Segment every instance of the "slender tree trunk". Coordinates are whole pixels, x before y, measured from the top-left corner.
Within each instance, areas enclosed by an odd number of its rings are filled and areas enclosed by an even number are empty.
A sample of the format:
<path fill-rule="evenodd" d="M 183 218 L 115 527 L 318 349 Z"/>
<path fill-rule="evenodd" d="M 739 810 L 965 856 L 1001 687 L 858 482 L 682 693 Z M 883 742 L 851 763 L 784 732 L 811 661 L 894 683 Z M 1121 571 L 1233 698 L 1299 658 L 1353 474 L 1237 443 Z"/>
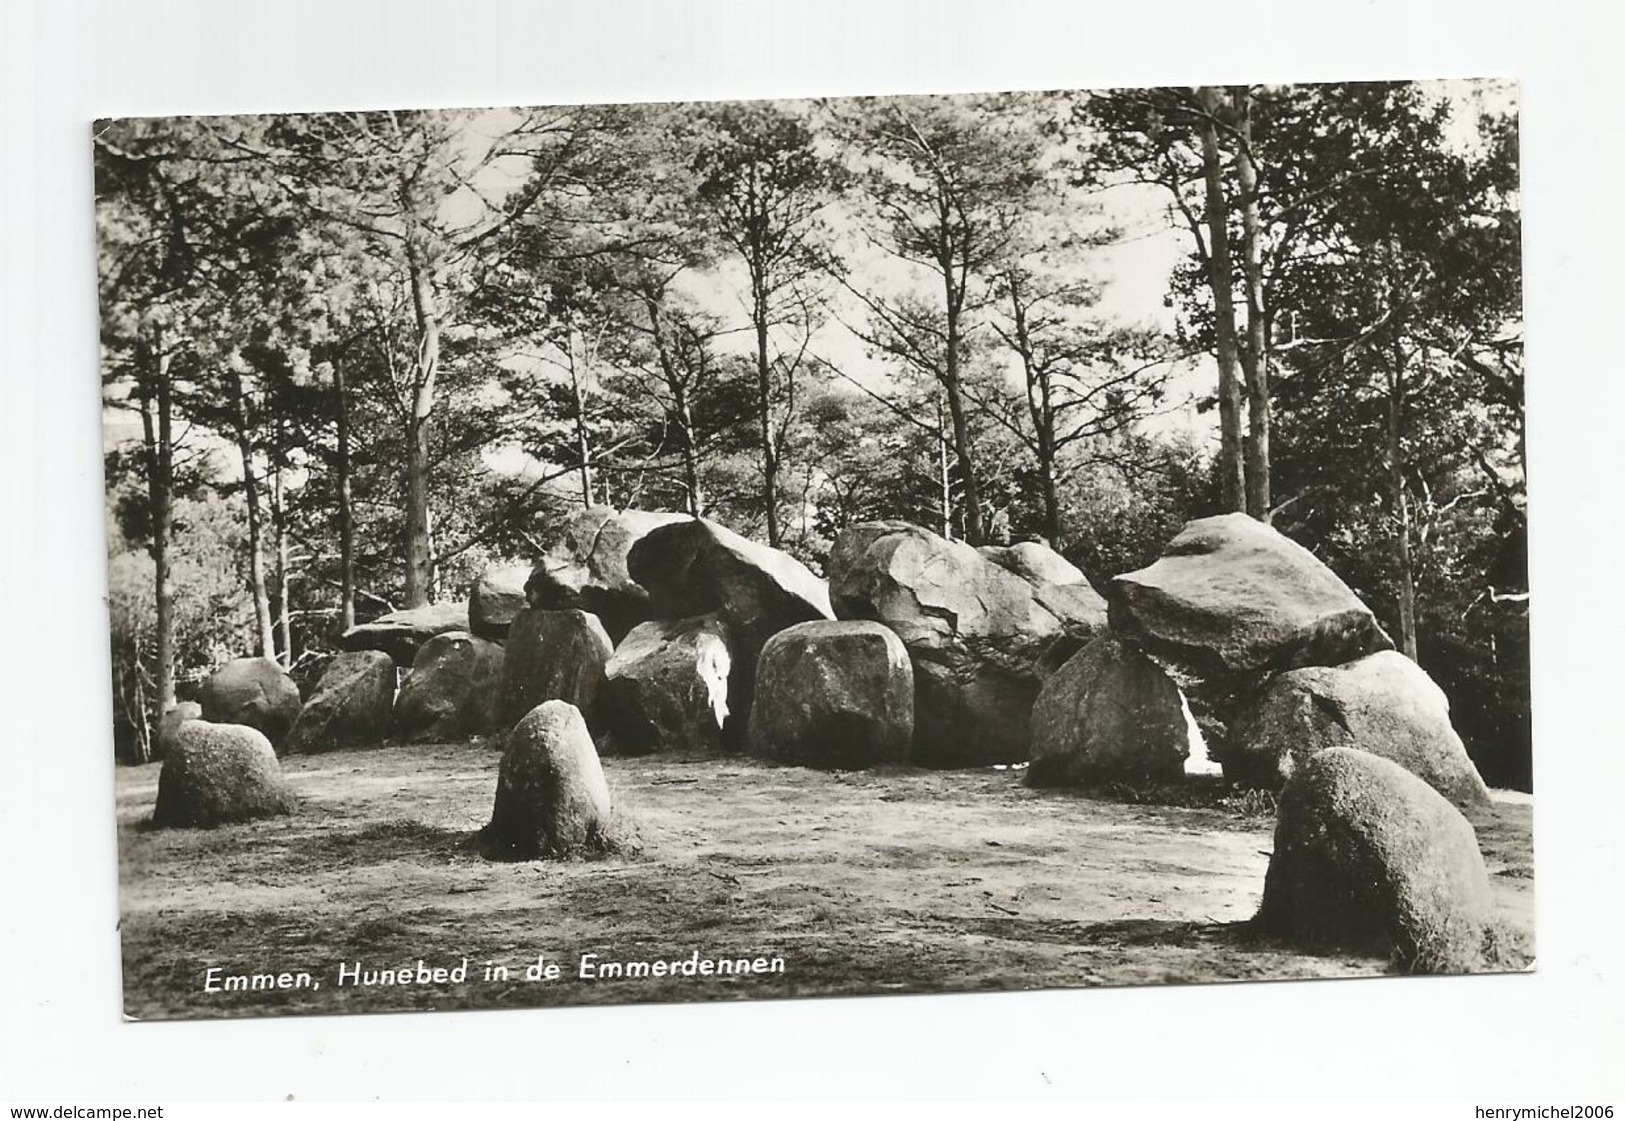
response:
<path fill-rule="evenodd" d="M 940 514 L 943 538 L 953 540 L 951 479 L 949 457 L 949 443 L 944 433 L 946 428 L 942 399 L 939 395 L 936 402 L 937 419 L 938 475 L 940 486 Z"/>
<path fill-rule="evenodd" d="M 429 496 L 432 420 L 435 406 L 440 340 L 440 326 L 427 265 L 416 246 L 408 246 L 409 269 L 418 343 L 414 383 L 415 391 L 407 445 L 407 465 L 406 558 L 404 588 L 405 607 L 421 607 L 430 602 L 434 580 Z"/>
<path fill-rule="evenodd" d="M 351 486 L 351 462 L 348 401 L 342 361 L 337 359 L 333 363 L 336 410 L 336 439 L 337 511 L 340 549 L 340 631 L 347 631 L 355 626 L 355 605 L 356 593 L 355 578 L 353 510 Z"/>
<path fill-rule="evenodd" d="M 1247 312 L 1247 345 L 1243 358 L 1248 408 L 1248 428 L 1245 443 L 1246 503 L 1248 514 L 1268 523 L 1271 509 L 1270 448 L 1271 405 L 1269 387 L 1269 343 L 1264 301 L 1261 218 L 1259 208 L 1257 166 L 1251 150 L 1250 94 L 1244 87 L 1234 94 L 1240 137 L 1235 158 L 1243 221 L 1243 263 Z"/>
<path fill-rule="evenodd" d="M 1220 463 L 1222 504 L 1226 510 L 1242 511 L 1246 509 L 1246 473 L 1241 434 L 1242 395 L 1238 373 L 1238 353 L 1232 275 L 1232 262 L 1227 221 L 1228 209 L 1223 186 L 1223 172 L 1215 122 L 1210 115 L 1218 111 L 1218 93 L 1210 87 L 1203 87 L 1198 94 L 1209 115 L 1201 122 L 1201 141 L 1206 192 L 1206 219 L 1209 235 L 1208 284 L 1214 300 L 1216 349 L 1221 437 Z"/>
<path fill-rule="evenodd" d="M 236 400 L 236 437 L 242 465 L 243 485 L 247 514 L 249 565 L 249 583 L 255 611 L 257 638 L 261 656 L 275 661 L 276 649 L 262 546 L 262 519 L 258 482 L 254 467 L 248 410 L 241 375 L 234 373 Z"/>
<path fill-rule="evenodd" d="M 689 513 L 695 517 L 702 517 L 703 499 L 699 475 L 699 468 L 693 436 L 692 412 L 685 390 L 674 385 L 674 409 L 681 428 L 680 439 L 683 460 L 684 480 L 688 498 Z"/>
<path fill-rule="evenodd" d="M 760 434 L 762 443 L 763 495 L 768 543 L 776 548 L 781 544 L 777 512 L 777 481 L 779 465 L 772 424 L 771 372 L 768 350 L 768 315 L 767 298 L 761 282 L 758 278 L 753 284 L 753 316 L 756 338 L 757 385 Z M 757 264 L 752 271 L 760 271 Z"/>
<path fill-rule="evenodd" d="M 282 454 L 284 422 L 280 414 L 275 421 L 275 441 L 272 490 L 272 517 L 276 562 L 275 585 L 275 603 L 276 637 L 281 664 L 286 668 L 292 665 L 289 554 L 285 487 Z"/>
<path fill-rule="evenodd" d="M 1025 309 L 1016 280 L 1012 277 L 1010 281 L 1011 303 L 1017 350 L 1022 361 L 1029 416 L 1034 428 L 1034 450 L 1038 463 L 1044 511 L 1044 532 L 1052 547 L 1059 541 L 1061 529 L 1056 475 L 1055 416 L 1051 382 L 1048 372 L 1035 366 Z"/>
<path fill-rule="evenodd" d="M 571 331 L 569 342 L 569 367 L 571 378 L 572 403 L 574 412 L 574 424 L 579 462 L 579 477 L 584 508 L 590 508 L 593 504 L 590 436 L 587 426 L 585 397 L 577 364 L 575 332 Z"/>
<path fill-rule="evenodd" d="M 960 322 L 961 306 L 951 274 L 945 275 L 947 322 L 946 358 L 943 380 L 951 424 L 955 455 L 964 488 L 965 534 L 968 543 L 975 546 L 985 543 L 985 532 L 980 501 L 980 494 L 974 468 L 967 418 L 959 377 Z"/>
<path fill-rule="evenodd" d="M 149 506 L 152 522 L 155 600 L 155 660 L 153 697 L 147 727 L 138 729 L 138 743 L 149 758 L 153 734 L 163 714 L 175 703 L 175 655 L 171 542 L 173 519 L 173 463 L 171 359 L 160 337 L 143 357 L 151 383 L 140 399 L 146 457 Z"/>
<path fill-rule="evenodd" d="M 1403 445 L 1403 398 L 1405 390 L 1402 353 L 1396 340 L 1391 351 L 1392 368 L 1388 381 L 1387 420 L 1387 453 L 1390 483 L 1397 521 L 1396 549 L 1400 581 L 1398 600 L 1402 651 L 1413 660 L 1417 660 L 1416 603 L 1409 502 L 1404 480 Z"/>

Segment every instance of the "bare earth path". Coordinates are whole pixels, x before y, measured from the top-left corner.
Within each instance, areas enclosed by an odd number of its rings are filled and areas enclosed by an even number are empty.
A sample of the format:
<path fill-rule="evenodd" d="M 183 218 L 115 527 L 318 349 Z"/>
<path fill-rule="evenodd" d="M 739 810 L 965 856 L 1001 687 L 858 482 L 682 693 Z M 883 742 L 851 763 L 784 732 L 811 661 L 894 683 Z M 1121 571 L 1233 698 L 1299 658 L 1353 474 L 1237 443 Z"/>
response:
<path fill-rule="evenodd" d="M 1370 975 L 1388 970 L 1382 959 L 1307 955 L 1259 941 L 1239 925 L 1257 909 L 1271 842 L 1272 818 L 1235 809 L 1126 804 L 1023 787 L 1018 771 L 824 773 L 739 760 L 606 759 L 618 804 L 636 825 L 641 853 L 586 863 L 492 863 L 480 857 L 471 836 L 489 817 L 499 755 L 480 743 L 391 748 L 285 758 L 283 767 L 303 801 L 292 817 L 211 831 L 152 831 L 144 827 L 155 797 L 158 766 L 120 769 L 118 784 L 126 1012 L 137 1018 L 438 1009 Z M 1498 804 L 1475 817 L 1502 920 L 1520 942 L 1533 947 L 1531 805 Z M 622 961 L 687 958 L 696 950 L 705 958 L 784 958 L 782 974 L 583 980 L 576 975 L 581 954 Z M 338 983 L 343 962 L 369 970 L 453 966 L 469 959 L 468 981 L 362 987 Z M 225 975 L 309 973 L 313 987 L 205 992 L 210 967 Z M 563 966 L 559 980 L 526 982 L 522 971 L 540 955 Z M 486 961 L 510 966 L 508 979 L 484 980 Z"/>

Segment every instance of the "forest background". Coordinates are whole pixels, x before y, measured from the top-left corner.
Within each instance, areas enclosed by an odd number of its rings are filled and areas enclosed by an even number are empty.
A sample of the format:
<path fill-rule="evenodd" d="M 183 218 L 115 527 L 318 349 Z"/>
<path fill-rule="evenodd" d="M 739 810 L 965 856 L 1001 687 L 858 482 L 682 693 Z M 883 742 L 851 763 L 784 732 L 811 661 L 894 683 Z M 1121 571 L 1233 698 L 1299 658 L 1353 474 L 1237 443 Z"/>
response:
<path fill-rule="evenodd" d="M 843 525 L 897 516 L 972 542 L 1045 538 L 1098 582 L 1151 560 L 1185 518 L 1236 508 L 1270 521 L 1333 565 L 1449 694 L 1456 724 L 1490 783 L 1530 785 L 1519 198 L 1515 95 L 1504 83 L 1452 82 L 1175 88 L 1079 93 L 109 121 L 95 128 L 116 741 L 122 759 L 146 758 L 153 717 L 225 658 L 255 651 L 311 675 L 347 625 L 389 609 L 460 597 L 488 564 L 532 559 L 584 503 L 689 511 L 786 549 L 818 568 Z"/>

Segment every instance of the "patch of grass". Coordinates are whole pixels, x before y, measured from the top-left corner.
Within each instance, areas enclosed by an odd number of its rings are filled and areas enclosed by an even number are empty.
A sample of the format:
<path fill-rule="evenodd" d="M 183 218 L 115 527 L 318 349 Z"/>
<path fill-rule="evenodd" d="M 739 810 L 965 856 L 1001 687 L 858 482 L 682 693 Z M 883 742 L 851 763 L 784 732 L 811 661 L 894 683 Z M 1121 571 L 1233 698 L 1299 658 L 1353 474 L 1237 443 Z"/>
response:
<path fill-rule="evenodd" d="M 1168 783 L 1151 783 L 1109 782 L 1090 792 L 1092 797 L 1133 805 L 1221 810 L 1242 819 L 1271 819 L 1275 816 L 1277 802 L 1275 793 L 1262 789 L 1241 787 L 1222 779 L 1193 777 L 1180 782 Z"/>

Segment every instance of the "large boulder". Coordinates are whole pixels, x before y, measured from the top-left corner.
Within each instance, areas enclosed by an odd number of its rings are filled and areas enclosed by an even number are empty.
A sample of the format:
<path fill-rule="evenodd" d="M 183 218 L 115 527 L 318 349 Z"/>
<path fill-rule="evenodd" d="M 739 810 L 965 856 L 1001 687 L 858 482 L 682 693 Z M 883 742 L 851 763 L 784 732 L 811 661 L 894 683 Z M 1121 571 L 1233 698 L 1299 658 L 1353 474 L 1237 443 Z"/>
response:
<path fill-rule="evenodd" d="M 635 543 L 656 527 L 688 520 L 683 514 L 634 510 L 616 511 L 609 507 L 591 507 L 574 516 L 560 542 L 544 555 L 529 575 L 524 589 L 530 606 L 550 610 L 577 608 L 597 615 L 612 640 L 618 642 L 637 624 L 654 617 L 647 592 L 628 572 L 628 553 Z"/>
<path fill-rule="evenodd" d="M 605 668 L 613 646 L 596 616 L 578 609 L 552 611 L 528 608 L 514 618 L 505 650 L 501 690 L 500 713 L 503 725 L 511 725 L 544 701 L 563 700 L 588 714 L 594 711 Z"/>
<path fill-rule="evenodd" d="M 160 772 L 158 790 L 152 821 L 155 827 L 211 827 L 289 813 L 295 800 L 281 773 L 277 757 L 269 741 L 259 730 L 243 725 L 217 723 L 197 719 L 184 722 L 176 731 Z"/>
<path fill-rule="evenodd" d="M 532 570 L 529 565 L 494 565 L 485 569 L 472 586 L 467 608 L 468 630 L 477 637 L 493 641 L 505 641 L 514 617 L 528 605 L 525 588 Z"/>
<path fill-rule="evenodd" d="M 599 714 L 614 749 L 631 755 L 670 750 L 701 754 L 718 751 L 728 712 L 727 689 L 732 660 L 725 626 L 715 613 L 678 620 L 652 620 L 635 626 L 617 646 L 604 668 L 604 680 L 599 695 Z"/>
<path fill-rule="evenodd" d="M 274 746 L 286 739 L 301 710 L 300 692 L 293 680 L 275 661 L 260 657 L 244 657 L 227 662 L 206 679 L 199 692 L 202 719 L 215 723 L 245 725 L 261 731 Z"/>
<path fill-rule="evenodd" d="M 1027 758 L 1031 707 L 1046 676 L 1105 627 L 1105 606 L 1087 583 L 1057 585 L 1019 575 L 965 545 L 904 522 L 884 521 L 849 526 L 836 540 L 829 562 L 831 602 L 838 618 L 880 621 L 898 634 L 912 658 L 916 692 L 915 760 L 929 765 L 950 766 L 1017 762 Z"/>
<path fill-rule="evenodd" d="M 175 737 L 182 725 L 189 721 L 203 718 L 201 705 L 191 701 L 181 701 L 164 712 L 159 721 L 154 742 L 154 758 L 163 758 L 175 741 Z"/>
<path fill-rule="evenodd" d="M 753 694 L 757 659 L 764 644 L 774 634 L 796 623 L 833 618 L 826 583 L 788 553 L 751 541 L 715 523 L 700 519 L 688 519 L 652 529 L 632 546 L 627 557 L 630 575 L 647 590 L 657 617 L 675 619 L 715 612 L 727 626 L 732 660 L 729 688 L 729 738 L 737 742 L 744 730 Z"/>
<path fill-rule="evenodd" d="M 381 743 L 389 733 L 396 687 L 397 670 L 393 659 L 382 651 L 343 652 L 329 662 L 288 737 L 287 745 L 290 751 L 314 752 L 338 747 Z"/>
<path fill-rule="evenodd" d="M 1110 781 L 1152 782 L 1181 780 L 1189 747 L 1189 731 L 1180 692 L 1172 680 L 1148 658 L 1109 635 L 1102 635 L 1073 657 L 1045 682 L 1032 709 L 1030 784 L 1037 786 L 1087 786 Z"/>
<path fill-rule="evenodd" d="M 449 632 L 432 637 L 419 651 L 396 697 L 392 719 L 396 737 L 409 743 L 453 740 L 496 731 L 501 727 L 500 698 L 503 677 L 504 647 L 464 632 Z"/>
<path fill-rule="evenodd" d="M 798 624 L 772 636 L 762 649 L 757 672 L 755 702 L 749 719 L 749 744 L 760 754 L 789 763 L 821 767 L 851 768 L 907 762 L 914 730 L 914 681 L 908 652 L 896 634 L 881 624 L 867 621 L 821 621 Z"/>
<path fill-rule="evenodd" d="M 1313 754 L 1331 747 L 1355 747 L 1396 762 L 1460 806 L 1487 803 L 1488 790 L 1452 726 L 1447 697 L 1424 671 L 1405 655 L 1389 649 L 1342 666 L 1301 668 L 1275 675 L 1232 737 L 1225 760 L 1226 775 L 1245 783 L 1278 789 Z"/>
<path fill-rule="evenodd" d="M 1332 747 L 1311 757 L 1298 768 L 1281 793 L 1274 845 L 1257 922 L 1260 928 L 1310 949 L 1341 948 L 1392 953 L 1401 967 L 1416 972 L 1460 972 L 1479 967 L 1491 905 L 1486 869 L 1471 824 L 1446 798 L 1396 763 L 1359 750 Z"/>
<path fill-rule="evenodd" d="M 1239 512 L 1189 521 L 1150 567 L 1115 577 L 1107 588 L 1111 627 L 1120 637 L 1154 655 L 1203 674 L 1229 674 L 1343 663 L 1393 646 L 1371 612 L 1337 576 L 1308 551 L 1265 524 Z"/>
<path fill-rule="evenodd" d="M 344 632 L 340 641 L 345 650 L 378 650 L 390 655 L 398 666 L 406 669 L 412 665 L 418 652 L 431 638 L 444 633 L 469 631 L 469 605 L 465 602 L 447 602 L 390 612 L 368 622 L 357 625 Z"/>
<path fill-rule="evenodd" d="M 500 765 L 492 818 L 480 837 L 489 854 L 513 859 L 561 858 L 588 853 L 605 846 L 611 806 L 609 790 L 590 734 L 580 711 L 565 701 L 551 700 L 533 709 L 509 732 Z"/>

